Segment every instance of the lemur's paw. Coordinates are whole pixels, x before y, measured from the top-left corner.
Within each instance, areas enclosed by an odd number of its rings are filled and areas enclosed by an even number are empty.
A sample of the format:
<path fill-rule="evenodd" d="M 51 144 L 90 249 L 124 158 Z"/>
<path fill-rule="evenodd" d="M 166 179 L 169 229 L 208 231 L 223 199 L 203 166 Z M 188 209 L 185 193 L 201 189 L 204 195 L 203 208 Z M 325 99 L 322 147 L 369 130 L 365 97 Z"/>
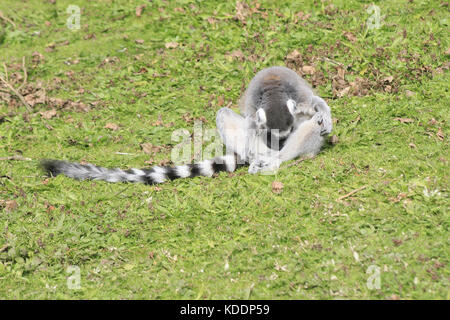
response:
<path fill-rule="evenodd" d="M 264 174 L 270 174 L 279 169 L 281 162 L 281 161 L 276 158 L 260 158 L 255 160 L 250 164 L 248 172 L 251 174 L 255 174 L 259 172 L 263 173 Z"/>
<path fill-rule="evenodd" d="M 318 112 L 312 117 L 313 121 L 317 122 L 318 125 L 322 126 L 323 122 L 324 116 L 322 112 Z"/>
<path fill-rule="evenodd" d="M 332 129 L 332 119 L 330 117 L 326 116 L 323 119 L 321 134 L 323 137 L 323 135 L 327 135 L 331 133 Z"/>
<path fill-rule="evenodd" d="M 313 118 L 321 128 L 320 134 L 321 136 L 326 135 L 328 135 L 332 130 L 332 122 L 331 118 L 322 112 L 317 112 L 313 117 Z"/>

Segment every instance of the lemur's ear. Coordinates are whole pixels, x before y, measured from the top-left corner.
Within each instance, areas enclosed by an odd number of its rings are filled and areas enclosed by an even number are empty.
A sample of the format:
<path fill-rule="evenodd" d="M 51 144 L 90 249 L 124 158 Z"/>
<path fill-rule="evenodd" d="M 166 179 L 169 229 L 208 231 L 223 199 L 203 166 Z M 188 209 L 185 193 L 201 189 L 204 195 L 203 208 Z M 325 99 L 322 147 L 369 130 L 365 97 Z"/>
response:
<path fill-rule="evenodd" d="M 294 100 L 290 99 L 286 102 L 288 109 L 292 116 L 294 116 L 300 112 L 299 107 L 298 109 L 297 104 Z"/>
<path fill-rule="evenodd" d="M 257 110 L 256 115 L 256 123 L 259 127 L 260 126 L 264 125 L 267 121 L 266 114 L 264 109 L 261 108 Z"/>

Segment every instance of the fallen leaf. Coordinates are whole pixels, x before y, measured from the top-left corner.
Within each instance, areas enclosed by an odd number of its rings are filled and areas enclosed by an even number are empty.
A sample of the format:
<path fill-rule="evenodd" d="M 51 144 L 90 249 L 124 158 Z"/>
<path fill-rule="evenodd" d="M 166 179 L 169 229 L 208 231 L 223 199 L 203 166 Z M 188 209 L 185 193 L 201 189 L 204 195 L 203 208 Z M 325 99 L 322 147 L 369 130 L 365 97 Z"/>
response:
<path fill-rule="evenodd" d="M 14 200 L 7 200 L 5 203 L 5 211 L 10 212 L 16 209 L 18 206 L 17 202 Z"/>
<path fill-rule="evenodd" d="M 168 49 L 172 49 L 177 48 L 179 44 L 176 42 L 167 42 L 166 44 L 165 42 L 165 47 Z"/>
<path fill-rule="evenodd" d="M 342 66 L 338 66 L 337 69 L 337 73 L 339 78 L 341 79 L 345 79 L 345 70 Z"/>
<path fill-rule="evenodd" d="M 305 14 L 301 11 L 299 12 L 294 16 L 296 17 L 294 21 L 295 24 L 298 23 L 299 20 L 305 21 L 306 20 L 312 15 L 310 14 Z"/>
<path fill-rule="evenodd" d="M 224 97 L 223 95 L 222 95 L 218 97 L 218 101 L 217 103 L 219 107 L 223 106 L 225 102 Z"/>
<path fill-rule="evenodd" d="M 102 66 L 109 63 L 112 64 L 119 62 L 120 62 L 120 59 L 114 56 L 112 57 L 108 57 L 103 60 L 100 65 L 101 66 Z"/>
<path fill-rule="evenodd" d="M 52 110 L 45 111 L 41 111 L 40 113 L 42 118 L 46 119 L 50 119 L 55 116 L 56 116 L 57 113 L 55 109 L 50 109 Z"/>
<path fill-rule="evenodd" d="M 153 146 L 151 143 L 144 143 L 139 145 L 141 146 L 143 152 L 147 154 L 152 154 L 152 150 Z"/>
<path fill-rule="evenodd" d="M 331 144 L 336 145 L 339 141 L 339 140 L 338 136 L 334 135 L 332 136 L 331 136 L 330 140 Z"/>
<path fill-rule="evenodd" d="M 249 10 L 249 5 L 243 2 L 239 1 L 237 1 L 235 7 L 236 14 L 234 18 L 237 20 L 239 20 L 242 24 L 246 25 L 246 17 L 250 15 L 251 14 Z"/>
<path fill-rule="evenodd" d="M 308 65 L 302 67 L 302 71 L 306 74 L 313 75 L 315 72 L 315 68 L 312 66 L 306 66 Z"/>
<path fill-rule="evenodd" d="M 407 118 L 402 118 L 396 117 L 398 118 L 394 118 L 394 120 L 397 120 L 401 122 L 402 123 L 413 123 L 414 121 L 413 119 Z"/>
<path fill-rule="evenodd" d="M 144 42 L 144 40 L 142 39 L 136 39 L 135 42 L 137 44 L 143 44 Z"/>
<path fill-rule="evenodd" d="M 351 88 L 352 87 L 345 87 L 344 89 L 340 90 L 337 94 L 338 97 L 342 97 L 348 94 Z"/>
<path fill-rule="evenodd" d="M 344 35 L 346 39 L 352 42 L 355 42 L 357 39 L 355 35 L 354 35 L 350 32 L 345 32 Z"/>
<path fill-rule="evenodd" d="M 444 139 L 444 134 L 441 127 L 439 127 L 437 134 L 436 132 L 436 136 L 437 136 L 439 140 L 443 141 Z"/>
<path fill-rule="evenodd" d="M 159 113 L 157 121 L 151 124 L 154 126 L 159 126 L 163 125 L 161 113 L 160 115 Z"/>
<path fill-rule="evenodd" d="M 405 90 L 405 93 L 406 97 L 411 97 L 415 95 L 415 93 L 414 92 L 409 90 Z"/>
<path fill-rule="evenodd" d="M 275 181 L 273 182 L 272 183 L 272 191 L 277 194 L 281 193 L 282 190 L 284 185 L 283 184 L 282 182 Z"/>
<path fill-rule="evenodd" d="M 46 212 L 48 213 L 52 213 L 50 212 L 56 209 L 53 205 L 49 205 L 49 203 L 46 207 Z"/>
<path fill-rule="evenodd" d="M 135 11 L 136 17 L 141 17 L 143 10 L 146 6 L 144 3 L 143 5 L 141 5 L 137 7 L 136 7 Z"/>
<path fill-rule="evenodd" d="M 107 123 L 104 128 L 106 128 L 114 131 L 118 130 L 119 126 L 117 124 L 113 123 Z"/>
<path fill-rule="evenodd" d="M 171 164 L 171 160 L 167 159 L 165 159 L 161 160 L 158 164 L 158 166 L 167 166 Z"/>
<path fill-rule="evenodd" d="M 186 113 L 182 115 L 182 119 L 188 123 L 192 122 L 194 119 L 195 118 L 191 117 L 190 113 Z"/>
<path fill-rule="evenodd" d="M 359 114 L 356 119 L 351 121 L 351 122 L 356 123 L 357 123 L 361 120 L 361 116 Z"/>
<path fill-rule="evenodd" d="M 29 94 L 24 97 L 26 102 L 31 106 L 33 106 L 37 104 L 43 104 L 45 103 L 47 98 L 44 89 L 43 91 L 42 89 L 30 94 Z"/>
<path fill-rule="evenodd" d="M 231 55 L 232 59 L 234 59 L 238 60 L 243 61 L 245 57 L 242 51 L 238 49 L 238 50 L 233 51 Z"/>
<path fill-rule="evenodd" d="M 59 108 L 63 107 L 66 103 L 67 102 L 62 99 L 58 98 L 49 98 L 48 101 L 48 103 L 50 106 Z"/>
<path fill-rule="evenodd" d="M 44 56 L 38 52 L 36 51 L 35 50 L 32 54 L 32 61 L 34 64 L 38 64 L 42 61 L 44 60 Z"/>
<path fill-rule="evenodd" d="M 407 194 L 405 193 L 399 193 L 396 198 L 390 198 L 390 201 L 394 203 L 397 203 L 401 201 L 401 200 L 406 198 L 407 196 Z"/>
<path fill-rule="evenodd" d="M 70 107 L 75 109 L 76 110 L 86 112 L 90 111 L 90 107 L 85 104 L 82 102 L 69 102 L 69 105 Z"/>
<path fill-rule="evenodd" d="M 96 37 L 94 33 L 90 33 L 92 34 L 88 34 L 83 37 L 84 40 L 92 39 L 96 39 Z"/>
<path fill-rule="evenodd" d="M 434 125 L 438 123 L 436 119 L 435 118 L 431 118 L 433 119 L 429 120 L 429 122 L 427 122 L 431 125 Z"/>
<path fill-rule="evenodd" d="M 302 55 L 298 50 L 294 50 L 286 56 L 286 60 L 293 63 L 299 63 L 303 61 Z"/>

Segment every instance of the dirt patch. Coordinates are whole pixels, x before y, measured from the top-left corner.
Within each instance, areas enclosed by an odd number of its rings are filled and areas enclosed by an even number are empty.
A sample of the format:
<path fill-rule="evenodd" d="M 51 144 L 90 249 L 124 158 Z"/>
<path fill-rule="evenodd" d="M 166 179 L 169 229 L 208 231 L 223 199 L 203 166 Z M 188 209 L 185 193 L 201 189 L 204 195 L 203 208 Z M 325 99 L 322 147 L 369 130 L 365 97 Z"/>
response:
<path fill-rule="evenodd" d="M 294 70 L 312 84 L 313 87 L 325 86 L 331 83 L 331 88 L 332 98 L 337 98 L 345 96 L 365 96 L 370 94 L 374 91 L 390 93 L 398 93 L 399 89 L 403 82 L 403 79 L 413 81 L 420 82 L 423 78 L 430 77 L 437 73 L 441 73 L 449 68 L 449 64 L 444 64 L 443 66 L 433 69 L 433 67 L 424 63 L 418 54 L 414 54 L 405 49 L 400 52 L 395 58 L 406 64 L 406 69 L 401 71 L 395 70 L 390 70 L 390 74 L 383 72 L 384 62 L 392 58 L 392 53 L 383 47 L 376 48 L 376 52 L 371 56 L 376 59 L 377 63 L 371 62 L 367 63 L 360 58 L 356 58 L 351 64 L 345 64 L 334 60 L 334 56 L 347 56 L 351 53 L 348 47 L 342 45 L 341 41 L 337 40 L 334 44 L 325 46 L 317 47 L 310 46 L 305 49 L 295 49 L 285 56 L 285 62 L 287 66 Z M 351 41 L 354 40 L 354 36 L 347 32 L 342 36 Z"/>
<path fill-rule="evenodd" d="M 69 99 L 64 99 L 53 97 L 49 94 L 54 88 L 59 88 L 64 81 L 58 78 L 54 78 L 52 83 L 45 83 L 38 79 L 29 79 L 25 59 L 20 63 L 3 64 L 0 76 L 0 100 L 4 102 L 9 108 L 12 111 L 24 106 L 31 112 L 40 112 L 43 117 L 48 119 L 56 115 L 56 110 L 66 109 L 85 112 L 91 111 L 91 107 L 83 102 L 79 101 L 73 101 Z M 30 68 L 34 69 L 38 65 L 44 61 L 44 56 L 38 52 L 34 52 L 29 60 L 31 61 Z M 48 111 L 40 111 L 41 108 Z"/>

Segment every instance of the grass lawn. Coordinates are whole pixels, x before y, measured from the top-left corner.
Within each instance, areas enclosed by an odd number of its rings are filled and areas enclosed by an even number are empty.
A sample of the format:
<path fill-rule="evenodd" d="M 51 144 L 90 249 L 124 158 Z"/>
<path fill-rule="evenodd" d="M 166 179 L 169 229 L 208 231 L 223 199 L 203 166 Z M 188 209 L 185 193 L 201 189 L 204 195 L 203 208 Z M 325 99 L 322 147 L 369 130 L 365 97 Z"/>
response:
<path fill-rule="evenodd" d="M 0 82 L 0 299 L 412 299 L 450 299 L 448 171 L 449 102 L 449 2 L 438 0 L 373 1 L 379 11 L 368 1 L 253 1 L 245 3 L 228 1 L 28 0 L 1 0 L 0 9 L 0 75 L 18 94 Z M 238 98 L 257 71 L 272 65 L 287 65 L 307 79 L 331 107 L 334 120 L 333 137 L 315 159 L 285 163 L 275 175 L 249 175 L 246 168 L 212 178 L 181 179 L 156 186 L 72 180 L 62 176 L 47 178 L 37 168 L 40 159 L 51 158 L 90 162 L 101 166 L 125 168 L 167 164 L 176 143 L 171 132 L 184 127 L 192 132 L 195 120 L 202 121 L 204 129 L 214 128 L 216 112 L 225 105 L 236 110 Z M 75 10 L 69 4 L 81 9 L 78 29 Z"/>

